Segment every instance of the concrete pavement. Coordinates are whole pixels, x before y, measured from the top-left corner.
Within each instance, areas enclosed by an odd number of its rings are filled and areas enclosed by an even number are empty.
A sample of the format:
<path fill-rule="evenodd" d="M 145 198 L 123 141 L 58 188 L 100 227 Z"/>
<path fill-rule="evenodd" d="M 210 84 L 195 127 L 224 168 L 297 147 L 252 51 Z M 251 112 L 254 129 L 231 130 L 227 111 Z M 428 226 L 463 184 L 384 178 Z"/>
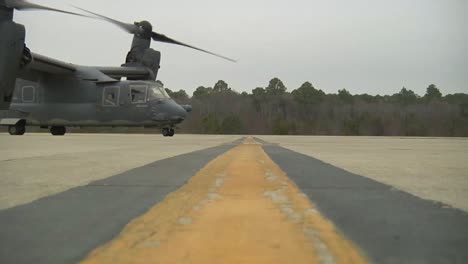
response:
<path fill-rule="evenodd" d="M 16 137 L 9 142 L 0 136 L 0 142 L 7 147 L 0 150 L 0 170 L 9 172 L 0 177 L 5 185 L 0 188 L 8 192 L 4 197 L 5 203 L 14 200 L 9 207 L 0 211 L 0 263 L 67 263 L 81 261 L 88 263 L 209 263 L 221 260 L 225 263 L 434 263 L 464 263 L 468 261 L 468 217 L 466 212 L 442 203 L 420 198 L 405 191 L 397 182 L 393 185 L 354 173 L 307 155 L 284 148 L 285 141 L 307 144 L 320 139 L 285 137 L 275 143 L 271 136 L 244 140 L 240 137 L 183 136 L 178 140 L 163 141 L 153 135 L 88 135 L 74 135 L 56 138 L 45 135 L 31 135 L 27 137 Z M 24 199 L 18 188 L 32 183 L 37 192 L 28 199 Z M 375 159 L 375 150 L 356 154 L 361 157 L 367 153 L 369 160 L 378 161 L 374 166 L 378 167 L 390 161 Z M 327 144 L 341 158 L 341 140 L 351 140 L 338 138 L 338 145 Z M 431 149 L 425 144 L 426 152 L 446 155 L 434 140 L 436 147 Z M 413 151 L 409 140 L 405 150 L 395 149 L 382 153 Z M 434 162 L 438 170 L 444 171 L 443 164 Z M 64 184 L 54 191 L 50 186 L 59 183 Z M 358 150 L 360 145 L 348 144 Z M 405 177 L 419 177 L 409 173 Z M 455 171 L 464 167 L 457 164 Z M 14 148 L 15 139 L 20 148 Z"/>
<path fill-rule="evenodd" d="M 11 136 L 2 132 L 0 136 L 0 209 L 7 208 L 23 204 L 79 186 L 83 186 L 93 181 L 106 178 L 150 163 L 159 160 L 231 142 L 241 136 L 218 136 L 178 135 L 172 138 L 167 138 L 160 135 L 85 134 L 68 134 L 63 137 L 54 137 L 49 134 L 29 134 L 19 137 Z"/>

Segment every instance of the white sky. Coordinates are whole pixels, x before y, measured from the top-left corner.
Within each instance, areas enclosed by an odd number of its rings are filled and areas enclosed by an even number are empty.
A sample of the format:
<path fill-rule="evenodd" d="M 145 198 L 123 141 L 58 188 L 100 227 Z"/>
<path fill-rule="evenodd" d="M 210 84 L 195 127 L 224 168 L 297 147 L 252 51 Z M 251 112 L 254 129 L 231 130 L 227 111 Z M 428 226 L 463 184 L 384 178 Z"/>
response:
<path fill-rule="evenodd" d="M 353 93 L 390 94 L 397 92 L 404 86 L 422 95 L 429 83 L 435 83 L 443 93 L 468 92 L 468 0 L 329 0 L 239 0 L 233 1 L 211 0 L 174 0 L 170 1 L 150 0 L 119 1 L 115 0 L 30 0 L 35 2 L 73 11 L 71 4 L 127 22 L 147 20 L 153 24 L 153 29 L 183 42 L 237 59 L 239 63 L 232 63 L 191 49 L 157 42 L 153 42 L 152 47 L 162 52 L 162 61 L 158 78 L 173 90 L 185 89 L 190 95 L 197 86 L 211 86 L 221 78 L 237 91 L 249 91 L 258 86 L 266 86 L 271 78 L 279 77 L 291 91 L 307 81 L 326 92 L 334 92 L 344 87 Z M 24 24 L 27 30 L 26 43 L 32 51 L 58 59 L 82 65 L 117 66 L 123 62 L 133 37 L 112 24 L 61 14 L 39 11 L 15 12 L 15 21 Z"/>

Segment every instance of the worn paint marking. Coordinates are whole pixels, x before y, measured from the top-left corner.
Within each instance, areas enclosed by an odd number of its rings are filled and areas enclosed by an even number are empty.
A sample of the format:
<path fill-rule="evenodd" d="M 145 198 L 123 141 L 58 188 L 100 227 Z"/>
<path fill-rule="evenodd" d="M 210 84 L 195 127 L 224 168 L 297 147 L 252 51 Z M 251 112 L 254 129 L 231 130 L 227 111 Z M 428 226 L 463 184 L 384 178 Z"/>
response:
<path fill-rule="evenodd" d="M 323 217 L 309 200 L 265 153 L 259 144 L 248 137 L 245 142 L 211 161 L 185 184 L 143 215 L 131 221 L 117 237 L 106 244 L 94 250 L 84 259 L 82 263 L 258 263 L 367 263 L 362 253 L 335 228 L 333 224 Z"/>

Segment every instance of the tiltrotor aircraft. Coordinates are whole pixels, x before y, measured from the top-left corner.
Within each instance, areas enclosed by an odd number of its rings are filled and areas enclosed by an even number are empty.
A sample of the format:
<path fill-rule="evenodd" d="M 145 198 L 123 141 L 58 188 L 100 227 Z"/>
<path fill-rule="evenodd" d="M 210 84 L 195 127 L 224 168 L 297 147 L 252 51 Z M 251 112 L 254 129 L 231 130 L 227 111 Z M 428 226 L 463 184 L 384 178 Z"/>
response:
<path fill-rule="evenodd" d="M 0 0 L 0 111 L 0 125 L 7 126 L 11 135 L 24 135 L 27 126 L 39 126 L 43 128 L 49 128 L 52 135 L 65 135 L 67 126 L 83 127 L 88 126 L 133 126 L 161 128 L 163 136 L 173 136 L 175 126 L 183 121 L 191 109 L 191 105 L 179 105 L 169 97 L 162 85 L 155 81 L 160 67 L 161 53 L 150 48 L 151 40 L 184 46 L 204 52 L 232 61 L 232 59 L 182 43 L 152 30 L 152 25 L 146 21 L 136 22 L 131 25 L 82 9 L 83 14 L 65 11 L 36 4 L 23 0 Z M 125 63 L 119 67 L 105 67 L 81 66 L 63 62 L 31 52 L 25 45 L 25 27 L 12 21 L 14 10 L 45 10 L 103 20 L 113 23 L 133 35 L 131 48 L 126 57 Z"/>

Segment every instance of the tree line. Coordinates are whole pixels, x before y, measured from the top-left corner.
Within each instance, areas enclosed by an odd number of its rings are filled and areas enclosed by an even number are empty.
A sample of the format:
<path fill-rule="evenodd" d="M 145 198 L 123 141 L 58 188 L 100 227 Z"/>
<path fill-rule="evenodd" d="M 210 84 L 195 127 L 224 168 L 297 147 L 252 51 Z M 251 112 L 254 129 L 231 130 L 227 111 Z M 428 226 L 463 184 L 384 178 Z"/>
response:
<path fill-rule="evenodd" d="M 272 78 L 265 87 L 257 87 L 248 92 L 236 92 L 224 80 L 219 80 L 211 87 L 199 86 L 190 97 L 185 90 L 172 91 L 169 87 L 165 89 L 171 97 L 179 103 L 193 105 L 193 110 L 181 125 L 178 133 L 217 134 L 264 134 L 287 135 L 358 135 L 381 136 L 453 136 L 468 137 L 468 94 L 460 93 L 443 95 L 437 86 L 432 83 L 428 86 L 424 95 L 420 96 L 413 91 L 404 87 L 397 93 L 389 95 L 352 94 L 344 88 L 334 93 L 328 93 L 316 88 L 309 82 L 305 82 L 299 87 L 290 92 L 279 78 Z M 159 129 L 128 128 L 86 127 L 84 128 L 69 128 L 69 132 L 116 133 L 160 133 Z M 38 128 L 30 127 L 29 132 L 46 132 Z M 0 131 L 6 131 L 4 127 L 0 127 Z"/>
<path fill-rule="evenodd" d="M 226 81 L 220 80 L 211 87 L 199 86 L 190 97 L 184 90 L 174 91 L 168 88 L 165 89 L 173 99 L 180 103 L 193 105 L 193 110 L 181 126 L 181 131 L 187 133 L 214 134 L 265 134 L 288 135 L 360 135 L 383 136 L 468 136 L 468 94 L 460 93 L 443 96 L 438 87 L 433 84 L 428 86 L 424 95 L 420 96 L 411 90 L 404 87 L 397 93 L 390 95 L 351 94 L 348 90 L 344 89 L 339 90 L 335 93 L 327 93 L 314 87 L 310 82 L 305 82 L 299 87 L 289 92 L 283 82 L 278 78 L 272 78 L 266 87 L 257 87 L 250 92 L 244 92 L 240 93 L 230 88 Z"/>

